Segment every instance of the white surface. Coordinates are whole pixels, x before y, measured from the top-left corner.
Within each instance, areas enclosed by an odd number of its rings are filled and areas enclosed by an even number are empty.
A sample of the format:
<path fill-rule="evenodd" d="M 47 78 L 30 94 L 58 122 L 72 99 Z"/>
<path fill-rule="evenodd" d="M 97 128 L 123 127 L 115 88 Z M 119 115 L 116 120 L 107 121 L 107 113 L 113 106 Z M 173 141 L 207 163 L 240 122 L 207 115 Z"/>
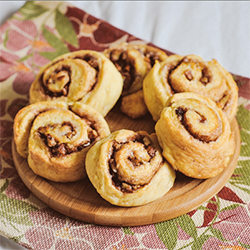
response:
<path fill-rule="evenodd" d="M 0 236 L 0 250 L 23 250 L 27 248 L 24 248 L 16 243 L 4 237 Z"/>
<path fill-rule="evenodd" d="M 181 55 L 196 54 L 201 56 L 206 60 L 217 59 L 222 66 L 232 73 L 248 77 L 250 77 L 250 1 L 203 1 L 137 1 L 68 1 L 77 7 L 96 17 L 104 20 L 116 27 L 126 31 L 135 36 L 148 42 L 151 42 L 160 47 Z M 17 11 L 26 1 L 0 1 L 0 24 Z M 5 249 L 23 249 L 6 239 L 2 237 L 0 239 L 0 250 Z"/>
<path fill-rule="evenodd" d="M 128 32 L 133 35 L 146 41 L 151 42 L 160 47 L 181 55 L 185 55 L 193 53 L 201 56 L 206 60 L 217 59 L 229 72 L 244 76 L 250 77 L 250 1 L 179 1 L 86 1 L 68 1 L 77 7 L 82 9 L 96 17 L 107 21 L 113 25 Z M 26 1 L 0 1 L 0 11 L 1 23 L 21 7 Z"/>

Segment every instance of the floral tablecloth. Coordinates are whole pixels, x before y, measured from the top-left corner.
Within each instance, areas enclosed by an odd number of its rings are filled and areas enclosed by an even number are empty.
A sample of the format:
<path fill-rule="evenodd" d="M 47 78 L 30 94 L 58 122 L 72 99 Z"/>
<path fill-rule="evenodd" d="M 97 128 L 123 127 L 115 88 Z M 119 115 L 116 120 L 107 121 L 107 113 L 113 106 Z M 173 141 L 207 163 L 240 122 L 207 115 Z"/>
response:
<path fill-rule="evenodd" d="M 0 153 L 1 157 L 0 188 L 0 234 L 14 241 L 28 249 L 111 249 L 115 250 L 136 249 L 219 249 L 250 249 L 250 79 L 237 75 L 233 75 L 239 87 L 239 99 L 237 115 L 241 138 L 241 150 L 236 169 L 228 182 L 221 191 L 201 206 L 187 214 L 171 220 L 146 226 L 128 227 L 108 227 L 84 223 L 65 216 L 51 209 L 32 194 L 19 177 L 14 165 L 11 150 L 11 144 L 13 133 L 13 119 L 18 110 L 28 104 L 28 94 L 29 88 L 40 68 L 58 55 L 81 49 L 90 49 L 101 51 L 113 44 L 128 41 L 135 41 L 139 39 L 113 26 L 106 22 L 96 18 L 66 2 L 43 2 L 29 1 L 0 27 L 0 87 L 0 136 L 1 142 Z M 170 55 L 171 51 L 165 51 Z"/>

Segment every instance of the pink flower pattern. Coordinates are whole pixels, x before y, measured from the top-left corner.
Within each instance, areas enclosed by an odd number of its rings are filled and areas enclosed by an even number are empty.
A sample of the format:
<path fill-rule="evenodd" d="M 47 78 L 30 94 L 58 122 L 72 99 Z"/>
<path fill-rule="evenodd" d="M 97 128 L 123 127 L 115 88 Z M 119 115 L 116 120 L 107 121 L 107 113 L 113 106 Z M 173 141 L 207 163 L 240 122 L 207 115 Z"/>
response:
<path fill-rule="evenodd" d="M 215 237 L 209 238 L 204 245 L 203 244 L 204 249 L 211 249 L 211 246 L 220 246 L 224 250 L 223 246 L 227 246 L 236 247 L 234 249 L 243 249 L 245 248 L 240 248 L 241 246 L 239 243 L 250 246 L 250 205 L 246 206 L 240 207 L 230 210 L 222 211 L 218 216 L 218 221 L 212 226 L 216 229 L 222 232 L 222 234 L 226 241 L 222 241 Z"/>
<path fill-rule="evenodd" d="M 166 247 L 163 243 L 158 236 L 154 225 L 148 225 L 146 226 L 140 226 L 132 228 L 132 230 L 134 233 L 138 233 L 143 235 L 142 237 L 142 241 L 143 245 L 149 249 L 156 249 L 154 248 L 161 249 L 166 249 Z"/>
<path fill-rule="evenodd" d="M 78 239 L 74 239 L 73 233 L 72 232 L 72 228 L 74 224 L 66 221 L 65 217 L 60 214 L 55 212 L 50 209 L 43 209 L 38 211 L 30 212 L 30 218 L 35 225 L 25 232 L 25 237 L 29 243 L 28 245 L 33 249 L 43 249 L 45 250 L 50 249 L 53 247 L 58 250 L 63 249 L 84 249 L 89 250 L 91 249 L 90 245 L 86 242 Z"/>
<path fill-rule="evenodd" d="M 46 30 L 56 36 L 58 32 L 52 24 L 46 22 L 41 28 L 32 18 L 25 20 L 21 20 L 22 14 L 18 13 L 15 18 L 10 19 L 0 26 L 0 84 L 5 84 L 12 80 L 12 87 L 7 96 L 0 96 L 0 154 L 1 158 L 0 165 L 0 180 L 8 185 L 1 193 L 14 201 L 24 201 L 32 205 L 31 193 L 19 177 L 13 162 L 11 148 L 11 142 L 13 135 L 13 120 L 18 110 L 28 104 L 28 94 L 30 85 L 34 80 L 39 68 L 50 61 L 43 56 L 41 52 L 54 52 L 55 50 L 43 35 L 42 28 Z M 23 235 L 19 237 L 19 244 L 29 249 L 54 249 L 58 250 L 65 249 L 94 249 L 123 250 L 168 249 L 158 232 L 155 225 L 132 227 L 127 231 L 121 228 L 92 225 L 69 218 L 50 209 L 38 206 L 38 210 L 32 210 L 27 213 L 32 225 L 27 226 Z M 218 194 L 200 208 L 195 209 L 187 214 L 193 221 L 196 226 L 198 236 L 207 236 L 206 240 L 202 244 L 202 249 L 229 249 L 240 250 L 250 246 L 250 202 L 243 199 L 243 195 L 239 195 L 226 185 Z M 69 6 L 65 8 L 65 15 L 69 20 L 75 30 L 79 45 L 77 49 L 71 44 L 64 42 L 70 52 L 80 49 L 93 49 L 101 52 L 115 42 L 139 40 L 137 38 L 102 21 L 75 7 Z M 176 243 L 173 249 L 181 249 L 191 247 L 196 243 L 194 238 L 187 233 L 176 221 L 177 230 Z M 244 107 L 250 111 L 249 96 L 250 79 L 234 75 L 239 87 L 239 96 L 249 101 Z M 237 204 L 234 208 L 222 210 L 219 204 L 221 200 L 227 204 Z M 17 234 L 12 236 L 17 238 Z"/>
<path fill-rule="evenodd" d="M 31 69 L 30 66 L 25 63 L 21 62 L 19 62 L 19 57 L 8 52 L 0 50 L 0 55 L 1 59 L 0 70 L 1 74 L 0 79 L 0 81 L 4 81 L 13 75 L 17 75 L 16 76 L 13 83 L 13 90 L 17 93 L 23 95 L 27 95 L 30 87 L 30 85 L 34 80 L 34 74 Z"/>
<path fill-rule="evenodd" d="M 229 210 L 220 212 L 219 217 L 218 215 L 219 220 L 218 223 L 214 224 L 213 227 L 221 231 L 224 237 L 227 241 L 236 242 L 239 240 L 242 243 L 250 245 L 250 239 L 249 235 L 250 227 L 250 205 L 249 203 L 247 207 L 241 206 L 238 207 L 232 210 Z"/>

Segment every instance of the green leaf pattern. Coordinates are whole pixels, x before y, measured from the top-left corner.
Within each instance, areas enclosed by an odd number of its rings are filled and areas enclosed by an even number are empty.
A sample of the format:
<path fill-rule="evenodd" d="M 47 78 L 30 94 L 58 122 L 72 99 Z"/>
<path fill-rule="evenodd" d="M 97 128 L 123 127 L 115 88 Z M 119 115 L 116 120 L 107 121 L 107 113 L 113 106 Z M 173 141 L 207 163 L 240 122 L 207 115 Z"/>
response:
<path fill-rule="evenodd" d="M 32 226 L 33 224 L 30 219 L 29 216 L 29 212 L 38 210 L 36 207 L 24 201 L 21 201 L 9 198 L 9 197 L 3 194 L 2 193 L 0 197 L 1 201 L 0 209 L 1 216 L 10 222 L 23 225 L 27 225 Z"/>
<path fill-rule="evenodd" d="M 43 29 L 43 35 L 44 37 L 52 47 L 56 49 L 56 51 L 50 52 L 40 52 L 39 54 L 50 60 L 52 60 L 56 57 L 69 52 L 69 51 L 67 47 L 60 38 L 59 38 L 51 32 L 45 27 Z"/>
<path fill-rule="evenodd" d="M 68 43 L 73 45 L 74 47 L 78 47 L 78 40 L 75 32 L 71 23 L 68 18 L 63 15 L 57 8 L 56 11 L 55 18 L 56 28 L 57 30 L 63 39 Z"/>
<path fill-rule="evenodd" d="M 171 250 L 175 249 L 177 243 L 178 235 L 178 226 L 176 222 L 176 219 L 172 219 L 174 220 L 169 220 L 165 222 L 159 223 L 155 225 L 156 231 L 158 235 L 162 242 L 166 245 L 167 249 Z"/>
<path fill-rule="evenodd" d="M 34 3 L 34 1 L 27 1 L 24 6 L 20 9 L 20 13 L 22 14 L 22 20 L 27 20 L 35 18 L 41 15 L 45 12 L 48 11 L 48 8 L 45 7 Z"/>
<path fill-rule="evenodd" d="M 55 7 L 51 9 L 52 8 L 46 8 L 44 4 L 39 4 L 32 1 L 27 1 L 24 6 L 20 10 L 21 15 L 22 13 L 22 18 L 18 15 L 13 16 L 17 19 L 28 20 L 38 18 L 42 15 L 46 15 L 42 24 L 41 24 L 37 34 L 36 39 L 38 39 L 40 34 L 42 34 L 48 43 L 55 51 L 43 51 L 39 52 L 39 54 L 49 60 L 53 60 L 56 57 L 69 52 L 67 45 L 68 43 L 78 49 L 78 39 L 75 31 L 70 21 L 60 10 L 61 4 L 60 2 L 55 2 Z M 47 20 L 52 20 L 50 19 L 54 20 L 55 30 L 57 32 L 52 32 L 46 27 L 47 23 Z M 21 59 L 24 61 L 30 57 L 35 55 L 32 52 Z M 8 40 L 8 34 L 7 31 L 5 36 L 4 43 Z"/>

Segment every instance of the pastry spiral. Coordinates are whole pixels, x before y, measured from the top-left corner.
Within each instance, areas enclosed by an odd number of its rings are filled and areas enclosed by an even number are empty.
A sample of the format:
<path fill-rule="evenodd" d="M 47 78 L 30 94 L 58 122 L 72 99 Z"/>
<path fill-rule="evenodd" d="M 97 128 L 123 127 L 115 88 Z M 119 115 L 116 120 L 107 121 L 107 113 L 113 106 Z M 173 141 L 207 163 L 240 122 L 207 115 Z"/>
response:
<path fill-rule="evenodd" d="M 234 152 L 235 146 L 234 138 L 230 128 L 230 123 L 222 110 L 217 107 L 216 103 L 209 98 L 203 96 L 195 93 L 186 92 L 175 94 L 168 99 L 166 106 L 163 110 L 160 117 L 155 126 L 156 135 L 163 150 L 163 155 L 167 161 L 171 164 L 173 168 L 190 177 L 202 179 L 213 177 L 222 172 L 225 168 Z"/>
<path fill-rule="evenodd" d="M 138 118 L 146 114 L 148 110 L 145 104 L 143 96 L 142 85 L 143 80 L 155 63 L 157 61 L 161 62 L 167 58 L 167 54 L 163 51 L 157 48 L 144 44 L 135 44 L 123 43 L 118 45 L 110 47 L 104 51 L 104 55 L 112 61 L 116 67 L 123 77 L 123 88 L 121 100 L 121 111 L 133 119 Z"/>
<path fill-rule="evenodd" d="M 91 182 L 101 196 L 106 200 L 112 204 L 120 206 L 137 206 L 145 204 L 155 200 L 166 194 L 174 184 L 175 176 L 175 172 L 164 160 L 161 154 L 161 149 L 158 144 L 157 139 L 155 134 L 150 135 L 146 132 L 142 131 L 136 132 L 124 129 L 116 131 L 98 142 L 88 151 L 86 158 L 86 172 Z"/>
<path fill-rule="evenodd" d="M 32 84 L 30 90 L 30 103 L 34 103 L 40 101 L 65 101 L 70 103 L 78 101 L 86 104 L 94 108 L 104 116 L 111 110 L 121 95 L 123 84 L 122 76 L 121 75 L 111 61 L 105 57 L 102 53 L 90 50 L 82 50 L 65 54 L 56 58 L 48 64 L 41 68 L 35 80 Z"/>
<path fill-rule="evenodd" d="M 158 120 L 168 98 L 175 93 L 190 92 L 198 93 L 210 98 L 216 102 L 217 106 L 223 110 L 229 120 L 232 120 L 236 113 L 238 98 L 238 87 L 231 74 L 224 69 L 215 59 L 207 62 L 203 60 L 200 56 L 194 55 L 181 56 L 179 55 L 171 55 L 164 61 L 160 63 L 157 62 L 144 80 L 143 85 L 144 97 L 146 105 L 154 120 Z"/>
<path fill-rule="evenodd" d="M 69 105 L 65 102 L 46 101 L 35 103 L 25 107 L 18 112 L 14 121 L 14 140 L 16 145 L 17 151 L 20 155 L 28 160 L 28 164 L 34 173 L 50 180 L 58 182 L 69 182 L 78 180 L 86 177 L 85 162 L 86 154 L 89 149 L 94 143 L 110 134 L 108 125 L 101 114 L 93 108 L 89 106 L 79 102 Z"/>

